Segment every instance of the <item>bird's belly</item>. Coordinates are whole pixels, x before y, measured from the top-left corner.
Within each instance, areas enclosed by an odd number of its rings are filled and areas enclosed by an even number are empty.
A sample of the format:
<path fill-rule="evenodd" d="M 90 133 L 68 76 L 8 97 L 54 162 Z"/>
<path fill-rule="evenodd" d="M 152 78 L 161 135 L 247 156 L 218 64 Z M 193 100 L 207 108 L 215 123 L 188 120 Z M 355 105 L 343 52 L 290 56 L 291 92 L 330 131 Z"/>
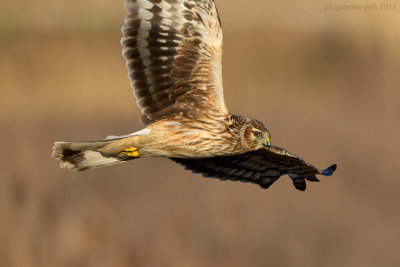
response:
<path fill-rule="evenodd" d="M 176 157 L 183 158 L 190 158 L 209 157 L 232 154 L 233 148 L 229 142 L 220 136 L 209 131 L 195 130 L 179 130 L 181 131 L 156 132 L 152 132 L 151 140 L 148 140 L 147 144 L 141 150 L 141 155 L 146 156 Z"/>

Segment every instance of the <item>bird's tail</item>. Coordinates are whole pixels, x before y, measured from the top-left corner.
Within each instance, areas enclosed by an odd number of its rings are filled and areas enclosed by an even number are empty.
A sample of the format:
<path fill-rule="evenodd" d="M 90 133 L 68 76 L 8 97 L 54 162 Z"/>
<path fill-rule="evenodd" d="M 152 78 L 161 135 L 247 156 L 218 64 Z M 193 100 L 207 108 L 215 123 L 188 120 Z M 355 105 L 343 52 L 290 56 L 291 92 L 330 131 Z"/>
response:
<path fill-rule="evenodd" d="M 80 171 L 92 168 L 111 165 L 124 162 L 131 159 L 137 158 L 139 154 L 133 147 L 127 152 L 121 152 L 118 148 L 115 153 L 111 151 L 125 142 L 124 138 L 111 138 L 113 139 L 108 139 L 96 141 L 78 142 L 55 142 L 53 148 L 52 156 L 61 161 L 60 167 L 76 171 Z"/>

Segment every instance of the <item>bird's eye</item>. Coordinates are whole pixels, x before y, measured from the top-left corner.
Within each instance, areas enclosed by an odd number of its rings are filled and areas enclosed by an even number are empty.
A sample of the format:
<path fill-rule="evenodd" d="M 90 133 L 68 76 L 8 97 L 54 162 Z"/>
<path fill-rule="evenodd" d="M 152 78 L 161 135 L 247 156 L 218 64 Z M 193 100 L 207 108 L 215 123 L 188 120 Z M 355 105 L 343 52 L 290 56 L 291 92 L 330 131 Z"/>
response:
<path fill-rule="evenodd" d="M 262 136 L 262 133 L 259 131 L 255 131 L 253 132 L 254 136 L 258 138 Z"/>

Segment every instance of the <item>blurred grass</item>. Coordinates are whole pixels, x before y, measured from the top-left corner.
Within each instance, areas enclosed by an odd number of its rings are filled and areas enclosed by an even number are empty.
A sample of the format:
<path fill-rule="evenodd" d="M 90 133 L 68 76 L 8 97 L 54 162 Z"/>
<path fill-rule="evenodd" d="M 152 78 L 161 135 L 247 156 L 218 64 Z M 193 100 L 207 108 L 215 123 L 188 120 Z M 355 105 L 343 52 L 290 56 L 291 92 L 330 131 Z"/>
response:
<path fill-rule="evenodd" d="M 322 168 L 338 162 L 338 172 L 318 184 L 311 184 L 305 193 L 295 191 L 288 177 L 282 177 L 268 192 L 251 185 L 203 179 L 164 159 L 145 159 L 127 164 L 78 173 L 58 169 L 58 163 L 49 156 L 53 141 L 97 139 L 110 134 L 125 134 L 141 128 L 137 120 L 138 112 L 129 85 L 119 43 L 120 29 L 124 15 L 123 4 L 106 1 L 44 1 L 21 2 L 1 1 L 0 32 L 0 113 L 2 149 L 0 153 L 2 164 L 0 184 L 0 266 L 266 266 L 397 266 L 400 262 L 397 249 L 400 245 L 399 230 L 400 216 L 396 205 L 400 200 L 398 166 L 400 106 L 400 61 L 399 12 L 324 12 L 324 2 L 263 1 L 221 0 L 217 2 L 224 29 L 224 77 L 226 101 L 231 111 L 263 120 L 271 132 L 273 143 L 284 147 Z"/>

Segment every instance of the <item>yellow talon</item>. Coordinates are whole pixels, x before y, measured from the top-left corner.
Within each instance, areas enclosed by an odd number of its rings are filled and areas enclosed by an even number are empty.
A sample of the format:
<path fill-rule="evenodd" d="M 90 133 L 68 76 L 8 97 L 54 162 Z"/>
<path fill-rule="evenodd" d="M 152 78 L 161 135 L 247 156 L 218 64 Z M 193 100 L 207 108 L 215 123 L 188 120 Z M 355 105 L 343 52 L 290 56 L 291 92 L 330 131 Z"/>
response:
<path fill-rule="evenodd" d="M 122 154 L 132 157 L 138 157 L 139 156 L 139 152 L 137 151 L 133 151 L 135 152 L 122 152 Z"/>
<path fill-rule="evenodd" d="M 138 157 L 139 155 L 138 148 L 134 147 L 130 147 L 128 148 L 123 150 L 121 153 L 128 156 L 133 157 Z"/>
<path fill-rule="evenodd" d="M 138 148 L 134 147 L 130 147 L 123 150 L 125 152 L 133 152 L 138 150 Z"/>

